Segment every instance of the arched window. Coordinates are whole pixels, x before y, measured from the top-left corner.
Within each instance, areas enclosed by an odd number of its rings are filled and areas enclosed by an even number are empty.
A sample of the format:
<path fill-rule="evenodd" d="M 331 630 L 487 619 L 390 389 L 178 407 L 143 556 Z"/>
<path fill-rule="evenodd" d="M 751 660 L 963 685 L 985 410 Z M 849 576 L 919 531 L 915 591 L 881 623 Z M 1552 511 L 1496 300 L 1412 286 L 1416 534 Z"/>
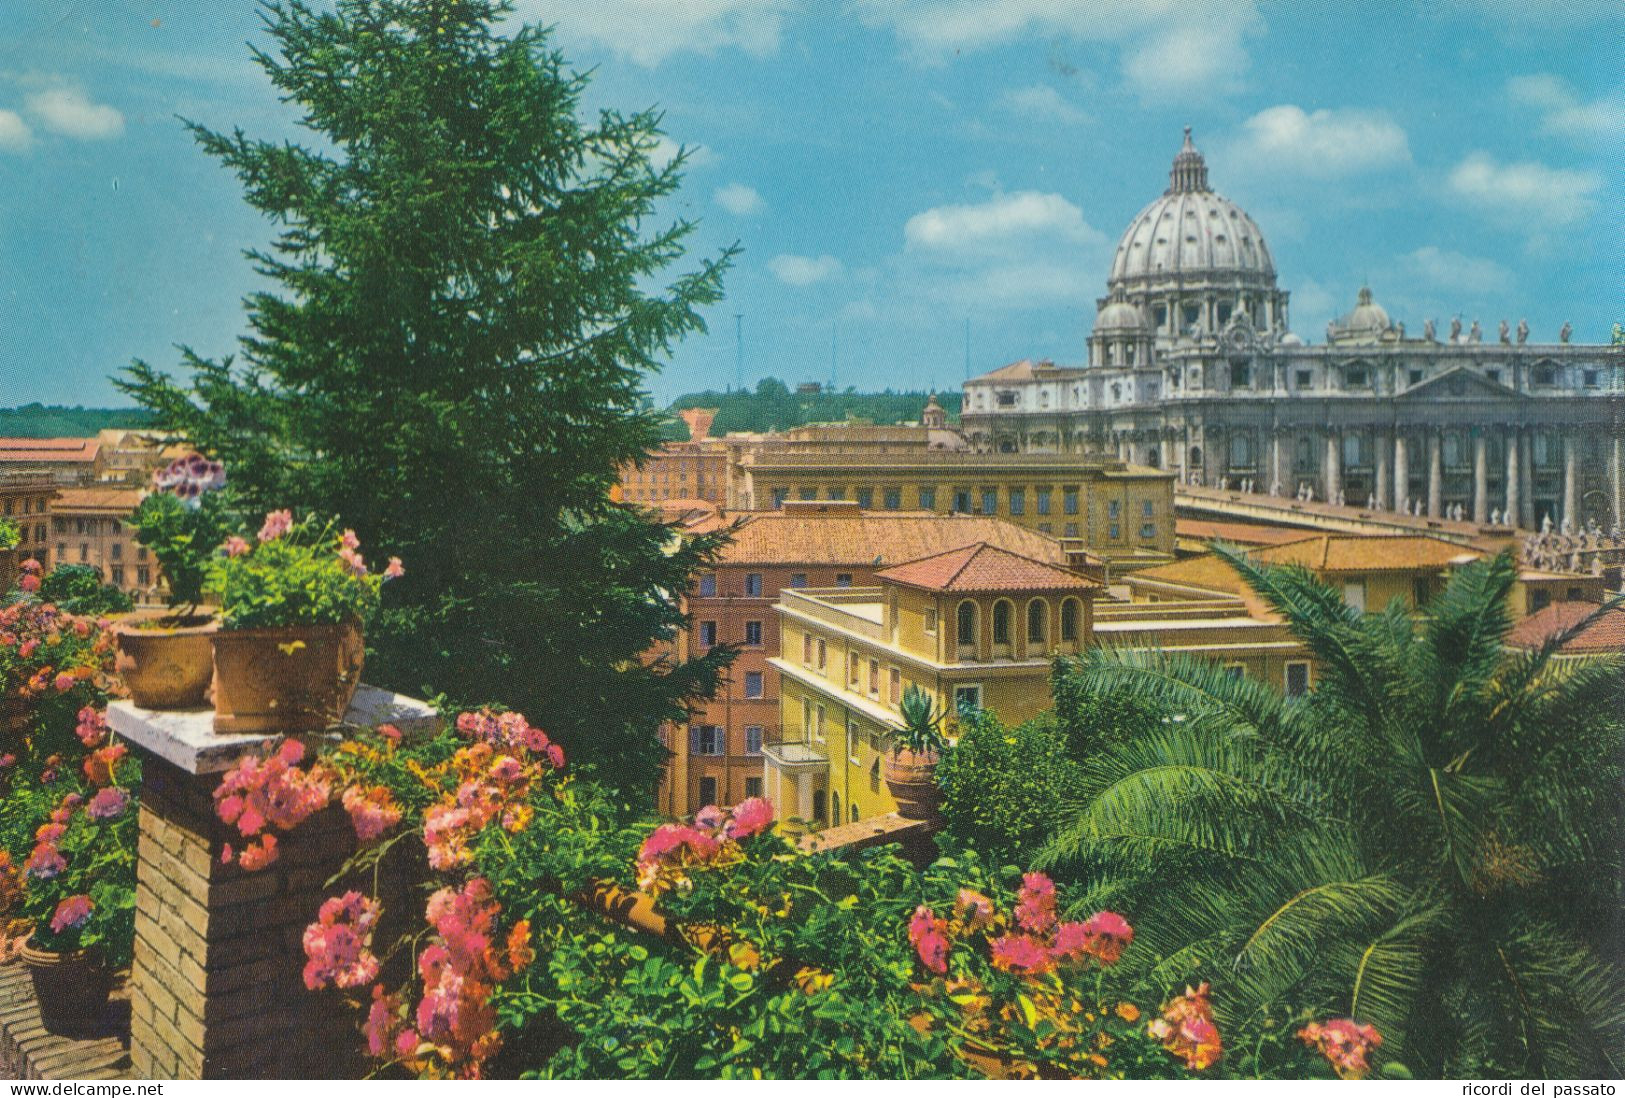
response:
<path fill-rule="evenodd" d="M 1236 431 L 1231 434 L 1229 441 L 1230 449 L 1230 464 L 1232 468 L 1248 467 L 1254 464 L 1252 435 L 1248 432 L 1242 431 Z"/>
<path fill-rule="evenodd" d="M 1189 465 L 1196 469 L 1201 469 L 1203 461 L 1202 449 L 1198 446 L 1192 446 L 1189 451 Z"/>
<path fill-rule="evenodd" d="M 967 600 L 959 604 L 957 611 L 957 643 L 964 647 L 975 647 L 977 640 L 977 604 L 973 601 Z"/>
<path fill-rule="evenodd" d="M 1062 601 L 1060 608 L 1060 639 L 1064 642 L 1076 642 L 1079 637 L 1079 614 L 1080 604 L 1076 598 L 1067 598 Z"/>
<path fill-rule="evenodd" d="M 830 818 L 833 824 L 840 824 L 842 821 L 841 806 L 841 800 L 839 794 L 831 791 L 830 798 L 831 809 Z"/>
<path fill-rule="evenodd" d="M 1009 601 L 1001 599 L 993 605 L 993 644 L 998 645 L 1011 645 L 1012 627 L 1012 605 Z"/>
<path fill-rule="evenodd" d="M 849 805 L 850 821 L 854 823 L 859 822 L 860 817 L 858 804 L 853 803 Z"/>
<path fill-rule="evenodd" d="M 1027 611 L 1027 640 L 1029 644 L 1042 645 L 1047 642 L 1048 622 L 1048 605 L 1043 599 L 1035 598 L 1028 602 Z"/>

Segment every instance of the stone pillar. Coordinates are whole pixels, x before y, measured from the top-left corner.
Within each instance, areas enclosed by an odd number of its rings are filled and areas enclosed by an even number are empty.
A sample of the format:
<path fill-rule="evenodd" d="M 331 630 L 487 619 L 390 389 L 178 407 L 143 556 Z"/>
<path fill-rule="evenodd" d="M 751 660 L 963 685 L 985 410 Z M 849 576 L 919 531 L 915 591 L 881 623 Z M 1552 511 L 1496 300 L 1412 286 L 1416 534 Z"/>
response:
<path fill-rule="evenodd" d="M 1522 521 L 1520 441 L 1518 432 L 1515 428 L 1507 432 L 1505 443 L 1507 459 L 1506 480 L 1506 524 L 1517 526 L 1528 526 Z"/>
<path fill-rule="evenodd" d="M 1487 438 L 1483 431 L 1475 429 L 1473 439 L 1474 483 L 1473 487 L 1472 516 L 1473 522 L 1481 524 L 1487 522 L 1489 509 L 1487 454 Z"/>
<path fill-rule="evenodd" d="M 1439 518 L 1443 516 L 1443 496 L 1442 436 L 1436 428 L 1428 432 L 1428 489 L 1427 512 L 1430 517 Z"/>
<path fill-rule="evenodd" d="M 1396 432 L 1393 451 L 1394 463 L 1393 505 L 1396 511 L 1405 511 L 1409 504 L 1409 476 L 1407 442 L 1403 432 Z"/>
<path fill-rule="evenodd" d="M 1265 492 L 1269 491 L 1272 485 L 1278 485 L 1282 496 L 1291 496 L 1295 490 L 1295 486 L 1288 487 L 1288 469 L 1283 459 L 1287 448 L 1283 431 L 1276 429 L 1271 435 L 1270 484 L 1265 484 Z"/>
<path fill-rule="evenodd" d="M 1578 483 L 1578 461 L 1577 444 L 1573 433 L 1565 433 L 1563 437 L 1563 457 L 1564 463 L 1562 519 L 1568 521 L 1574 530 L 1579 531 L 1580 525 Z"/>
<path fill-rule="evenodd" d="M 134 1076 L 146 1079 L 335 1078 L 363 1074 L 358 1035 L 350 1025 L 336 1026 L 302 983 L 303 931 L 330 890 L 325 885 L 355 848 L 354 833 L 343 810 L 333 805 L 282 838 L 276 863 L 254 874 L 221 862 L 222 844 L 243 841 L 215 815 L 212 795 L 222 775 L 245 754 L 269 752 L 279 736 L 215 735 L 210 711 L 151 712 L 121 701 L 109 705 L 109 725 L 142 759 L 134 958 L 131 970 L 131 1059 Z M 345 719 L 366 726 L 390 721 L 410 733 L 434 727 L 438 718 L 427 705 L 364 686 Z M 416 912 L 404 898 L 397 904 L 408 925 Z"/>
<path fill-rule="evenodd" d="M 1521 505 L 1520 516 L 1524 527 L 1528 529 L 1536 529 L 1533 463 L 1533 434 L 1528 428 L 1520 429 L 1520 444 L 1522 457 L 1520 463 L 1520 491 Z"/>
<path fill-rule="evenodd" d="M 1326 501 L 1335 504 L 1341 485 L 1340 461 L 1341 457 L 1339 433 L 1334 429 L 1328 429 L 1326 433 L 1326 443 L 1323 476 L 1323 488 Z"/>
<path fill-rule="evenodd" d="M 1367 506 L 1389 507 L 1390 499 L 1390 465 L 1392 452 L 1386 430 L 1374 431 L 1375 471 L 1375 482 L 1373 495 Z"/>
<path fill-rule="evenodd" d="M 1182 426 L 1177 443 L 1179 447 L 1178 461 L 1179 479 L 1181 484 L 1189 483 L 1190 474 L 1189 466 L 1190 435 L 1188 426 Z"/>
<path fill-rule="evenodd" d="M 1625 523 L 1625 515 L 1621 515 L 1625 508 L 1625 496 L 1622 496 L 1622 488 L 1625 488 L 1625 459 L 1625 454 L 1620 435 L 1616 432 L 1612 442 L 1610 468 L 1611 503 L 1614 523 Z"/>

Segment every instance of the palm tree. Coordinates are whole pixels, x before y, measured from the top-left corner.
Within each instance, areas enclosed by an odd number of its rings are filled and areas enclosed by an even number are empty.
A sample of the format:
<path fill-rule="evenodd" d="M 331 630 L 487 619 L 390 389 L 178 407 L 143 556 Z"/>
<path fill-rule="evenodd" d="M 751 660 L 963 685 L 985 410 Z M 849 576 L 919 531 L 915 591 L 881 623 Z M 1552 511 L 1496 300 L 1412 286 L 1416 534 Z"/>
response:
<path fill-rule="evenodd" d="M 1419 1073 L 1618 1077 L 1624 1008 L 1620 989 L 1621 664 L 1610 658 L 1554 659 L 1557 649 L 1596 616 L 1529 652 L 1503 646 L 1516 567 L 1507 555 L 1462 567 L 1419 615 L 1397 602 L 1380 611 L 1361 614 L 1302 568 L 1260 568 L 1225 546 L 1217 550 L 1286 621 L 1317 661 L 1317 688 L 1296 699 L 1206 662 L 1165 654 L 1095 649 L 1056 668 L 1074 697 L 1135 701 L 1162 714 L 1146 729 L 1087 758 L 1088 790 L 1062 817 L 1042 859 L 1094 882 L 1081 904 L 1125 909 L 1153 958 L 1144 976 L 1166 986 L 1194 970 L 1213 982 L 1220 1021 L 1244 1028 L 1289 1007 L 1320 1009 L 1374 1023 L 1385 1036 L 1383 1052 Z"/>

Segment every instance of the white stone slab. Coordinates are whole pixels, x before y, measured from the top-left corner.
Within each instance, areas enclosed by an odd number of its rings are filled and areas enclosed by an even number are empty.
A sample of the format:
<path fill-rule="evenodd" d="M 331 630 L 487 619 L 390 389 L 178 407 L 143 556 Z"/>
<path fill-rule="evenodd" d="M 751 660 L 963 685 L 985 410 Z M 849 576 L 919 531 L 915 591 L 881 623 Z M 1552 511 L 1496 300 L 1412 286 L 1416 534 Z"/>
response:
<path fill-rule="evenodd" d="M 159 711 L 140 708 L 127 700 L 109 703 L 107 719 L 112 730 L 121 738 L 148 751 L 191 774 L 221 773 L 233 767 L 244 754 L 262 749 L 282 737 L 264 734 L 220 734 L 213 731 L 213 709 Z M 427 702 L 362 684 L 345 716 L 345 723 L 369 727 L 392 722 L 405 733 L 432 732 L 440 723 L 439 715 Z"/>

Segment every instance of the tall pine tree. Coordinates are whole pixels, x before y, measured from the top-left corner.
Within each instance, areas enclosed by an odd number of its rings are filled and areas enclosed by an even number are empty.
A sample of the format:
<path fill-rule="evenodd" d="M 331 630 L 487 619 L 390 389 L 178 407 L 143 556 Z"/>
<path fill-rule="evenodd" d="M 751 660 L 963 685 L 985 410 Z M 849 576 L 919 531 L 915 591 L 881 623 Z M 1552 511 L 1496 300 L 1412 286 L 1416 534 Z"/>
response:
<path fill-rule="evenodd" d="M 441 691 L 462 702 L 499 700 L 522 710 L 629 793 L 652 787 L 662 754 L 653 730 L 714 688 L 729 656 L 720 650 L 681 664 L 644 655 L 682 622 L 671 598 L 719 548 L 715 538 L 678 542 L 669 530 L 608 501 L 619 464 L 642 458 L 659 429 L 643 398 L 642 380 L 686 333 L 704 328 L 696 309 L 718 300 L 731 249 L 653 289 L 683 255 L 689 222 L 650 227 L 658 201 L 677 190 L 683 159 L 656 162 L 659 115 L 605 111 L 584 122 L 579 104 L 585 85 L 536 27 L 500 28 L 510 6 L 496 0 L 340 0 L 326 11 L 292 0 L 262 6 L 273 48 L 253 55 L 316 139 L 307 144 L 268 142 L 187 123 L 200 145 L 240 177 L 247 201 L 278 226 L 272 245 L 247 254 L 273 287 L 246 299 L 248 330 L 236 359 L 207 360 L 184 348 L 181 382 L 137 360 L 119 384 L 164 425 L 225 462 L 248 507 L 338 514 L 374 551 L 400 554 L 408 570 L 369 636 L 368 679 L 406 691 Z"/>

